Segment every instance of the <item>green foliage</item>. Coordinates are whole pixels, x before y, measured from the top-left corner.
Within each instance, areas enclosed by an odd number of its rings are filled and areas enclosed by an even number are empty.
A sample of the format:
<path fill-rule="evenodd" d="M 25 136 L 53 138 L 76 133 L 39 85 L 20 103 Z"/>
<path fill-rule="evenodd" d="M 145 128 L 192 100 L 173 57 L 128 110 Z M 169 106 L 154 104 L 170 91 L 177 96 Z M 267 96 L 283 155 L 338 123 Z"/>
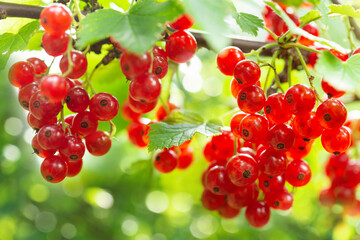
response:
<path fill-rule="evenodd" d="M 305 25 L 320 18 L 321 18 L 321 12 L 317 10 L 312 10 L 310 11 L 304 15 L 305 16 L 300 17 L 300 20 L 303 25 Z"/>
<path fill-rule="evenodd" d="M 205 30 L 208 34 L 204 35 L 205 39 L 214 50 L 217 51 L 221 50 L 223 47 L 228 46 L 230 42 L 228 38 L 225 37 L 229 30 L 229 26 L 225 23 L 225 19 L 233 10 L 228 0 L 218 0 L 214 1 L 204 0 L 184 0 L 184 4 L 187 11 L 190 15 L 194 17 L 196 23 L 200 28 L 201 30 Z"/>
<path fill-rule="evenodd" d="M 197 132 L 202 134 L 206 136 L 211 136 L 216 135 L 221 133 L 221 129 L 222 125 L 219 120 L 215 120 L 205 121 L 199 114 L 190 112 L 173 112 L 172 115 L 165 119 L 165 121 L 156 123 L 150 125 L 149 138 L 150 142 L 148 146 L 148 150 L 151 151 L 158 149 L 169 148 L 173 146 L 179 146 L 184 142 L 191 139 Z"/>
<path fill-rule="evenodd" d="M 285 4 L 288 6 L 293 6 L 298 7 L 305 1 L 301 0 L 281 0 L 277 1 Z"/>
<path fill-rule="evenodd" d="M 360 89 L 360 81 L 359 83 L 360 75 L 360 55 L 357 54 L 352 56 L 345 62 L 340 60 L 334 56 L 329 52 L 323 52 L 319 57 L 316 65 L 316 69 L 319 73 L 323 75 L 325 79 L 335 86 L 336 88 L 345 90 L 349 92 L 355 92 Z"/>
<path fill-rule="evenodd" d="M 38 21 L 32 21 L 21 28 L 17 34 L 9 33 L 5 33 L 1 35 L 0 36 L 0 52 L 2 53 L 0 56 L 0 70 L 4 69 L 9 58 L 9 57 L 13 52 L 25 49 L 25 48 L 28 44 L 30 38 L 34 32 L 34 31 L 38 30 L 40 25 Z"/>
<path fill-rule="evenodd" d="M 330 12 L 329 14 L 339 14 L 352 17 L 359 18 L 360 18 L 360 11 L 359 9 L 355 10 L 353 6 L 345 4 L 339 5 L 337 5 L 333 4 L 329 6 Z"/>
<path fill-rule="evenodd" d="M 240 27 L 242 31 L 250 34 L 254 36 L 257 36 L 258 34 L 259 29 L 260 29 L 264 28 L 264 24 L 262 19 L 258 18 L 258 17 L 251 14 L 245 13 L 239 12 L 241 13 L 234 13 L 233 16 Z"/>
<path fill-rule="evenodd" d="M 111 36 L 129 51 L 140 54 L 150 49 L 160 37 L 164 28 L 163 24 L 173 20 L 182 13 L 182 7 L 177 0 L 169 0 L 160 4 L 155 0 L 145 0 L 137 3 L 130 8 L 125 14 L 111 9 L 102 9 L 87 15 L 80 23 L 81 27 L 82 27 L 78 34 L 79 39 L 76 45 L 80 48 L 84 48 L 88 45 Z"/>

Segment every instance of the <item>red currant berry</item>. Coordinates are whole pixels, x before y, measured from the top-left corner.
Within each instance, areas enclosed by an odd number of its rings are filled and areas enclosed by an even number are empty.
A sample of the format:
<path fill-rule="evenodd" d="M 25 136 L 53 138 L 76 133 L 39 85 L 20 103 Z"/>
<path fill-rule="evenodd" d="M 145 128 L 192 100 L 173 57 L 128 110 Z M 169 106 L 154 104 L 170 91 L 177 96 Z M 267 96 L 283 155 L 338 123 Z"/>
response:
<path fill-rule="evenodd" d="M 50 102 L 56 103 L 60 102 L 65 99 L 67 95 L 68 87 L 67 82 L 65 78 L 59 75 L 49 75 L 45 77 L 44 77 L 41 82 L 40 87 L 41 94 L 45 97 L 49 99 Z"/>
<path fill-rule="evenodd" d="M 104 155 L 110 150 L 111 146 L 111 139 L 109 135 L 103 131 L 96 131 L 86 136 L 85 140 L 87 151 L 88 149 L 89 153 L 95 156 L 100 156 Z"/>
<path fill-rule="evenodd" d="M 141 114 L 134 112 L 130 107 L 129 101 L 127 100 L 125 101 L 124 101 L 121 109 L 121 113 L 123 118 L 128 121 L 137 121 L 141 116 Z"/>
<path fill-rule="evenodd" d="M 304 26 L 303 29 L 304 30 L 314 36 L 319 36 L 319 32 L 317 26 L 314 22 L 311 22 L 311 23 Z M 302 36 L 301 36 L 299 40 L 299 43 L 305 46 L 312 46 L 314 43 L 314 41 Z"/>
<path fill-rule="evenodd" d="M 139 75 L 133 79 L 130 83 L 129 88 L 129 94 L 131 98 L 137 101 L 139 101 L 143 103 L 156 101 L 159 97 L 161 92 L 161 84 L 160 80 L 155 74 L 149 73 L 145 73 L 141 75 Z"/>
<path fill-rule="evenodd" d="M 39 131 L 37 135 L 38 135 L 38 140 L 39 144 L 43 149 L 47 150 L 51 150 L 55 149 L 56 150 L 61 147 L 64 143 L 65 139 L 65 134 L 63 130 L 59 125 L 55 124 L 45 124 Z"/>
<path fill-rule="evenodd" d="M 305 161 L 297 159 L 290 162 L 286 170 L 285 177 L 287 182 L 291 184 L 292 186 L 296 187 L 300 187 L 305 185 L 310 181 L 311 177 L 311 170 L 309 166 Z"/>
<path fill-rule="evenodd" d="M 270 129 L 268 133 L 268 143 L 273 149 L 277 151 L 284 152 L 288 151 L 294 144 L 295 140 L 295 135 L 292 128 L 285 124 L 277 124 Z"/>
<path fill-rule="evenodd" d="M 191 147 L 187 147 L 187 148 L 181 151 L 181 153 L 178 158 L 178 164 L 177 168 L 180 169 L 186 169 L 192 164 L 193 160 L 193 149 Z"/>
<path fill-rule="evenodd" d="M 48 157 L 55 154 L 56 152 L 56 150 L 55 149 L 51 150 L 46 150 L 41 147 L 38 142 L 38 138 L 37 140 L 38 135 L 37 134 L 33 137 L 32 142 L 32 146 L 34 153 L 38 155 L 39 157 L 44 158 Z"/>
<path fill-rule="evenodd" d="M 153 56 L 156 57 L 163 57 L 161 58 L 167 59 L 167 54 L 164 49 L 158 46 L 154 46 L 153 51 Z"/>
<path fill-rule="evenodd" d="M 45 51 L 48 55 L 56 57 L 61 55 L 65 53 L 69 44 L 69 36 L 66 32 L 60 35 L 52 35 L 48 33 L 44 33 L 43 37 L 42 38 L 42 45 Z"/>
<path fill-rule="evenodd" d="M 28 84 L 27 85 L 20 89 L 19 93 L 18 98 L 20 104 L 25 110 L 29 110 L 29 103 L 31 96 L 39 90 L 39 88 L 38 83 L 34 82 Z"/>
<path fill-rule="evenodd" d="M 207 174 L 205 177 L 206 187 L 213 193 L 219 195 L 224 195 L 227 193 L 232 191 L 235 187 L 231 182 L 229 178 L 225 167 L 223 166 L 215 166 L 207 170 Z"/>
<path fill-rule="evenodd" d="M 271 213 L 268 205 L 263 202 L 255 201 L 250 204 L 246 209 L 245 215 L 247 220 L 251 226 L 258 228 L 265 226 L 268 222 L 270 218 Z"/>
<path fill-rule="evenodd" d="M 332 207 L 335 203 L 336 205 L 336 200 L 332 189 L 323 189 L 320 193 L 319 197 L 319 201 L 323 206 Z"/>
<path fill-rule="evenodd" d="M 123 73 L 126 77 L 128 79 L 132 79 L 139 75 L 140 75 L 147 72 L 150 68 L 151 64 L 151 57 L 150 53 L 147 52 L 141 55 L 137 55 L 129 52 L 123 52 L 120 58 L 120 65 Z"/>
<path fill-rule="evenodd" d="M 266 100 L 264 92 L 259 86 L 255 85 L 251 86 L 250 86 L 242 88 L 239 93 L 237 98 L 237 102 L 239 107 L 243 112 L 250 113 L 255 113 L 261 110 L 264 106 Z"/>
<path fill-rule="evenodd" d="M 94 114 L 97 119 L 101 121 L 108 121 L 112 119 L 118 114 L 119 108 L 119 104 L 116 98 L 110 94 L 102 92 L 103 93 L 98 93 L 93 96 L 90 101 L 89 107 L 90 111 Z"/>
<path fill-rule="evenodd" d="M 299 137 L 295 137 L 295 141 L 293 146 L 287 153 L 288 156 L 294 159 L 299 159 L 303 158 L 308 155 L 311 150 L 314 140 L 306 141 L 303 138 Z"/>
<path fill-rule="evenodd" d="M 230 85 L 230 89 L 232 96 L 236 99 L 238 99 L 238 95 L 240 91 L 243 87 L 242 85 L 237 82 L 235 78 L 234 77 L 231 81 Z"/>
<path fill-rule="evenodd" d="M 80 159 L 76 161 L 71 161 L 67 162 L 68 170 L 67 175 L 65 176 L 69 177 L 73 177 L 77 176 L 80 172 L 82 168 L 83 164 L 83 160 L 81 159 Z"/>
<path fill-rule="evenodd" d="M 76 87 L 71 88 L 67 93 L 67 95 L 65 99 L 65 101 L 69 110 L 76 113 L 80 112 L 85 111 L 88 106 L 90 102 L 90 98 L 89 95 L 85 89 L 76 86 Z"/>
<path fill-rule="evenodd" d="M 285 187 L 285 189 L 277 192 L 269 193 L 265 195 L 265 200 L 266 204 L 275 209 L 286 210 L 290 209 L 292 207 L 293 201 L 293 195 L 288 192 Z"/>
<path fill-rule="evenodd" d="M 217 56 L 217 65 L 220 71 L 225 75 L 229 76 L 233 76 L 234 70 L 235 67 L 238 62 L 245 59 L 243 52 L 238 48 L 236 47 L 226 47 L 219 52 Z"/>
<path fill-rule="evenodd" d="M 343 96 L 346 92 L 341 90 L 336 89 L 336 88 L 329 83 L 324 79 L 322 79 L 321 82 L 321 86 L 323 90 L 328 96 L 328 98 L 339 98 Z"/>
<path fill-rule="evenodd" d="M 239 112 L 239 113 L 234 114 L 231 119 L 230 125 L 232 134 L 237 137 L 240 138 L 241 138 L 240 124 L 241 124 L 242 119 L 246 117 L 248 114 L 243 113 Z"/>
<path fill-rule="evenodd" d="M 58 156 L 53 155 L 44 159 L 44 160 L 41 165 L 41 173 L 44 179 L 48 181 L 48 182 L 55 183 L 61 182 L 66 176 L 68 169 L 68 168 L 67 164 L 65 160 Z"/>
<path fill-rule="evenodd" d="M 127 129 L 129 140 L 135 145 L 139 147 L 146 147 L 149 141 L 148 141 L 147 137 L 147 133 L 149 126 L 145 124 L 138 122 L 132 122 L 128 127 Z"/>
<path fill-rule="evenodd" d="M 157 121 L 161 121 L 165 119 L 168 115 L 168 114 L 164 106 L 165 105 L 161 105 L 156 112 L 155 116 Z M 178 108 L 175 104 L 168 102 L 166 103 L 167 107 L 167 111 L 168 110 L 170 114 L 173 110 L 178 109 Z"/>
<path fill-rule="evenodd" d="M 336 178 L 342 178 L 344 175 L 345 169 L 347 168 L 349 160 L 349 156 L 345 153 L 341 153 L 343 154 L 336 155 L 332 155 L 329 159 L 325 166 L 325 172 L 328 177 L 332 180 L 333 180 Z"/>
<path fill-rule="evenodd" d="M 313 90 L 307 86 L 302 84 L 296 84 L 288 89 L 285 95 L 285 101 L 286 99 L 285 106 L 289 109 L 292 114 L 296 115 L 300 115 L 305 114 L 309 112 L 314 108 L 316 101 L 316 99 L 315 94 Z"/>
<path fill-rule="evenodd" d="M 202 204 L 206 209 L 211 211 L 219 209 L 225 204 L 225 196 L 223 195 L 216 195 L 207 189 L 204 189 L 203 193 L 201 198 Z"/>
<path fill-rule="evenodd" d="M 225 202 L 225 204 L 219 209 L 218 210 L 219 213 L 221 217 L 225 218 L 226 219 L 231 219 L 237 217 L 240 213 L 240 209 L 237 209 L 233 208 L 230 206 Z"/>
<path fill-rule="evenodd" d="M 98 126 L 98 121 L 94 114 L 91 112 L 87 110 L 83 112 L 81 112 L 76 114 L 73 120 L 72 130 L 76 133 L 80 135 L 85 137 L 90 134 L 96 131 Z"/>
<path fill-rule="evenodd" d="M 153 59 L 152 69 L 152 73 L 156 75 L 159 79 L 161 79 L 166 76 L 166 75 L 168 71 L 168 63 L 167 58 L 164 58 L 160 56 L 154 56 Z"/>
<path fill-rule="evenodd" d="M 48 121 L 53 118 L 57 116 L 57 115 L 61 110 L 62 106 L 61 103 L 53 103 L 51 102 L 38 91 L 38 92 L 34 93 L 30 99 L 30 106 L 29 108 L 32 115 L 39 120 L 44 121 Z"/>
<path fill-rule="evenodd" d="M 131 109 L 132 110 L 137 113 L 141 113 L 140 114 L 149 112 L 155 108 L 157 104 L 157 100 L 156 100 L 152 102 L 148 102 L 142 103 L 144 102 L 134 100 L 129 94 L 128 101 L 129 99 L 129 105 Z"/>
<path fill-rule="evenodd" d="M 168 38 L 166 42 L 166 52 L 168 56 L 168 58 L 174 62 L 179 63 L 184 63 L 188 61 L 192 58 L 196 51 L 197 45 L 196 40 L 192 34 L 188 32 L 184 31 L 181 30 L 174 33 L 169 37 Z"/>
<path fill-rule="evenodd" d="M 41 75 L 46 73 L 48 68 L 44 61 L 41 60 L 41 59 L 34 57 L 32 58 L 28 58 L 26 61 L 32 64 L 34 68 L 35 72 L 36 75 Z M 37 79 L 37 78 L 35 75 L 35 79 Z"/>
<path fill-rule="evenodd" d="M 239 62 L 238 62 L 235 67 L 233 73 L 234 77 L 240 85 L 247 86 L 251 86 L 255 84 L 260 79 L 261 71 L 259 67 L 255 62 L 248 60 L 243 60 Z"/>
<path fill-rule="evenodd" d="M 279 124 L 284 123 L 290 120 L 292 116 L 291 112 L 290 112 L 288 107 L 286 105 L 285 99 L 285 95 L 282 93 L 277 93 L 270 96 L 269 96 L 265 104 L 264 111 L 266 116 L 268 120 L 274 123 Z"/>
<path fill-rule="evenodd" d="M 254 183 L 243 187 L 236 187 L 234 191 L 230 193 L 228 193 L 226 198 L 227 202 L 232 208 L 239 209 L 243 207 L 245 207 L 249 205 L 257 199 L 259 194 L 259 191 L 257 186 L 256 183 Z"/>
<path fill-rule="evenodd" d="M 238 186 L 244 186 L 249 185 L 254 182 L 257 178 L 259 169 L 258 170 L 258 165 L 254 158 L 247 154 L 237 154 L 230 158 L 227 164 L 226 169 L 227 172 L 230 179 L 232 183 Z"/>
<path fill-rule="evenodd" d="M 333 55 L 339 59 L 344 62 L 349 58 L 348 54 L 345 54 L 338 51 L 334 49 L 330 49 L 329 52 Z"/>
<path fill-rule="evenodd" d="M 81 160 L 85 153 L 85 146 L 81 139 L 77 136 L 74 136 L 70 135 L 65 137 L 64 144 L 59 148 L 59 152 L 62 158 L 66 160 L 67 161 L 76 161 Z"/>
<path fill-rule="evenodd" d="M 345 184 L 346 187 L 352 188 L 356 188 L 357 186 L 360 182 L 360 162 L 356 160 L 350 160 L 347 165 L 345 169 L 343 177 Z"/>
<path fill-rule="evenodd" d="M 35 75 L 35 70 L 32 64 L 28 62 L 21 61 L 13 64 L 9 70 L 8 77 L 11 84 L 16 87 L 21 88 L 30 83 L 34 81 Z"/>
<path fill-rule="evenodd" d="M 287 159 L 286 154 L 275 150 L 271 148 L 269 148 L 262 151 L 262 152 L 259 156 L 258 160 L 260 164 L 260 171 L 268 176 L 274 177 L 280 175 L 281 175 L 286 172 L 285 171 L 287 166 Z"/>
<path fill-rule="evenodd" d="M 183 14 L 179 17 L 173 22 L 169 24 L 171 28 L 175 29 L 176 30 L 185 30 L 191 28 L 194 23 L 194 19 L 188 14 Z"/>
<path fill-rule="evenodd" d="M 246 141 L 248 141 L 254 143 L 262 143 L 267 141 L 268 123 L 267 119 L 261 115 L 257 114 L 251 114 L 243 118 L 240 125 L 240 129 L 241 137 Z"/>
<path fill-rule="evenodd" d="M 345 207 L 354 205 L 356 203 L 355 188 L 350 188 L 340 185 L 338 186 L 332 186 L 333 188 L 333 192 L 337 203 L 339 203 Z"/>
<path fill-rule="evenodd" d="M 303 115 L 295 116 L 292 123 L 294 133 L 298 136 L 303 138 L 307 141 L 311 139 L 315 139 L 319 137 L 322 133 L 323 132 L 323 128 L 320 124 L 316 117 L 315 112 L 311 112 Z"/>
<path fill-rule="evenodd" d="M 341 128 L 331 129 L 325 129 L 321 137 L 321 141 L 322 145 L 327 152 L 336 154 L 337 155 L 344 152 L 350 147 L 351 141 L 351 135 L 349 129 L 346 127 L 339 127 Z"/>
<path fill-rule="evenodd" d="M 84 75 L 87 70 L 88 63 L 85 55 L 83 54 L 79 51 L 72 51 L 70 52 L 70 56 L 72 63 L 72 67 L 70 73 L 68 73 L 66 77 L 68 77 L 74 79 L 79 78 Z M 68 58 L 67 54 L 64 54 L 60 61 L 60 68 L 63 74 L 66 73 L 69 69 L 69 65 Z"/>
<path fill-rule="evenodd" d="M 317 109 L 316 113 L 316 117 L 320 124 L 322 126 L 326 129 L 338 128 L 342 126 L 345 122 L 347 117 L 347 111 L 345 105 L 340 101 L 336 99 L 327 99 L 327 100 L 320 104 Z"/>
<path fill-rule="evenodd" d="M 47 33 L 54 35 L 59 35 L 63 33 L 71 27 L 72 19 L 72 15 L 70 10 L 63 4 L 57 3 L 53 3 L 43 9 L 40 15 L 40 23 Z"/>
<path fill-rule="evenodd" d="M 266 194 L 273 192 L 278 192 L 284 188 L 285 182 L 285 177 L 282 175 L 280 175 L 272 177 L 263 173 L 259 175 L 259 188 Z"/>
<path fill-rule="evenodd" d="M 50 119 L 45 119 L 45 121 L 37 120 L 39 119 L 35 118 L 29 111 L 27 118 L 27 121 L 30 127 L 37 131 L 46 124 L 49 123 L 56 123 L 57 121 L 57 120 L 56 116 Z"/>
<path fill-rule="evenodd" d="M 168 173 L 174 170 L 176 167 L 178 163 L 178 158 L 176 154 L 173 150 L 164 149 L 155 156 L 154 165 L 154 166 L 159 172 L 164 173 Z"/>

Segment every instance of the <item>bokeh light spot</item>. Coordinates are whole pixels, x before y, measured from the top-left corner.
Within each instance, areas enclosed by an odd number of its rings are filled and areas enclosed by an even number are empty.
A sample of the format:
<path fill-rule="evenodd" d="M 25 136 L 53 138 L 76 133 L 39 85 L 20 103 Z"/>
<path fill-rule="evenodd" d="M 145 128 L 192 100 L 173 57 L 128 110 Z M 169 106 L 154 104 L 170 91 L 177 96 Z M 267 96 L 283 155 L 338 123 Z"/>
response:
<path fill-rule="evenodd" d="M 5 122 L 4 126 L 5 130 L 9 135 L 13 136 L 17 136 L 21 134 L 22 132 L 23 125 L 22 121 L 18 118 L 13 117 L 9 117 Z"/>
<path fill-rule="evenodd" d="M 77 233 L 77 229 L 76 229 L 75 225 L 74 225 L 70 223 L 65 223 L 61 228 L 61 234 L 64 238 L 69 239 L 71 239 L 75 237 Z"/>
<path fill-rule="evenodd" d="M 49 196 L 49 191 L 44 185 L 38 184 L 36 184 L 31 186 L 28 193 L 30 198 L 35 201 L 38 202 L 43 202 L 47 200 Z"/>
<path fill-rule="evenodd" d="M 40 230 L 42 232 L 50 232 L 54 230 L 56 226 L 57 221 L 56 217 L 53 213 L 49 212 L 40 212 L 36 217 L 35 221 L 35 225 L 39 231 Z"/>
<path fill-rule="evenodd" d="M 153 191 L 148 194 L 146 198 L 146 205 L 149 210 L 156 213 L 160 213 L 165 211 L 168 207 L 169 205 L 169 201 L 168 197 L 165 193 L 158 191 Z"/>

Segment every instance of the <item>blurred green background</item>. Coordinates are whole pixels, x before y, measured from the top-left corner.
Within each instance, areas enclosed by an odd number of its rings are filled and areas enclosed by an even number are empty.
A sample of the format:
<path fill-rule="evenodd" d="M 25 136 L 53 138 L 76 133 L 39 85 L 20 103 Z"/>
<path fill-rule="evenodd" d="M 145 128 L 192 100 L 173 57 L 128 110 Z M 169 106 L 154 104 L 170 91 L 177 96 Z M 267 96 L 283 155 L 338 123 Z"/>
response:
<path fill-rule="evenodd" d="M 26 113 L 20 106 L 17 99 L 17 90 L 10 85 L 7 78 L 7 71 L 13 62 L 33 56 L 45 59 L 48 64 L 52 60 L 46 57 L 43 51 L 24 51 L 12 55 L 4 70 L 0 74 L 0 163 L 0 240 L 26 239 L 33 240 L 82 239 L 86 240 L 99 239 L 163 240 L 198 239 L 268 239 L 272 240 L 315 239 L 333 239 L 337 240 L 360 239 L 360 219 L 355 217 L 342 216 L 342 206 L 336 205 L 331 209 L 321 206 L 318 200 L 318 195 L 321 189 L 329 186 L 330 182 L 324 175 L 324 165 L 328 157 L 317 140 L 310 154 L 306 159 L 311 166 L 313 177 L 308 185 L 295 190 L 293 209 L 286 211 L 273 211 L 269 224 L 261 229 L 252 228 L 246 221 L 243 210 L 237 218 L 230 220 L 221 219 L 216 212 L 209 212 L 201 206 L 200 198 L 202 193 L 201 175 L 207 165 L 202 154 L 202 149 L 207 139 L 197 134 L 190 145 L 194 148 L 194 163 L 186 170 L 176 170 L 169 174 L 160 174 L 154 170 L 152 163 L 152 155 L 145 149 L 136 148 L 128 141 L 126 129 L 127 123 L 119 114 L 114 121 L 118 131 L 113 140 L 113 144 L 109 153 L 102 157 L 84 156 L 84 168 L 79 175 L 73 178 L 67 178 L 59 184 L 52 184 L 45 181 L 40 174 L 41 160 L 33 154 L 30 142 L 35 132 L 26 125 Z M 231 79 L 220 74 L 215 65 L 216 53 L 201 48 L 189 64 L 184 64 L 179 67 L 179 78 L 171 71 L 163 80 L 163 89 L 167 89 L 171 80 L 170 101 L 181 107 L 201 113 L 205 119 L 220 118 L 227 127 L 237 102 L 231 97 L 229 87 Z M 96 92 L 106 91 L 116 96 L 121 104 L 127 98 L 128 84 L 120 70 L 118 60 L 115 60 L 108 65 L 97 70 L 92 81 Z M 101 60 L 103 55 L 89 54 L 89 71 Z M 293 71 L 293 82 L 305 82 L 306 78 L 303 72 Z M 30 50 L 39 50 L 39 36 L 34 35 Z M 359 101 L 348 105 L 349 109 L 359 109 Z M 330 32 L 334 40 L 344 43 L 343 38 Z M 14 23 L 22 25 L 29 20 L 23 21 L 11 19 Z M 128 4 L 128 1 L 114 1 L 120 6 Z M 51 72 L 59 72 L 56 62 Z M 280 71 L 284 63 L 279 60 L 277 64 Z M 154 112 L 145 116 L 153 120 Z M 316 84 L 319 91 L 320 82 L 318 77 Z M 261 74 L 266 77 L 266 68 Z M 105 123 L 101 128 L 108 129 Z M 333 22 L 335 27 L 340 22 Z"/>

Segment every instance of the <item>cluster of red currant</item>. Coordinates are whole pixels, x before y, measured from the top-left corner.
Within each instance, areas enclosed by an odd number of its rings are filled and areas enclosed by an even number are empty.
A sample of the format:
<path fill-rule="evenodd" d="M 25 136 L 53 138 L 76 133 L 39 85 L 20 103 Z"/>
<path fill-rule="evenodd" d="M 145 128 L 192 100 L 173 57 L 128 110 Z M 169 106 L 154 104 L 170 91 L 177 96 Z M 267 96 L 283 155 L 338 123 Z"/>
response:
<path fill-rule="evenodd" d="M 326 176 L 330 179 L 331 183 L 330 187 L 321 191 L 319 198 L 321 204 L 330 207 L 337 203 L 343 206 L 344 213 L 353 216 L 360 214 L 360 200 L 356 196 L 356 189 L 360 182 L 360 163 L 358 160 L 349 158 L 350 152 L 337 155 L 330 156 L 325 167 Z M 349 112 L 349 118 L 345 125 L 352 129 L 353 134 L 352 143 L 352 148 L 356 154 L 357 145 L 360 141 L 360 115 L 358 111 Z"/>
<path fill-rule="evenodd" d="M 45 50 L 50 56 L 58 56 L 63 55 L 60 61 L 60 68 L 63 74 L 48 75 L 49 68 L 41 59 L 33 58 L 15 63 L 9 70 L 9 79 L 11 84 L 19 88 L 19 102 L 24 109 L 29 111 L 27 119 L 29 124 L 37 133 L 32 140 L 32 146 L 35 153 L 42 158 L 45 158 L 41 165 L 41 174 L 48 181 L 54 183 L 62 181 L 66 176 L 71 177 L 76 176 L 82 168 L 82 158 L 85 153 L 85 147 L 92 155 L 101 156 L 107 153 L 111 146 L 111 140 L 109 135 L 103 131 L 97 130 L 99 121 L 109 121 L 117 115 L 119 108 L 118 99 L 107 93 L 97 93 L 90 98 L 86 90 L 81 87 L 82 81 L 77 79 L 84 75 L 87 69 L 87 60 L 85 55 L 78 51 L 68 52 L 69 35 L 65 33 L 71 26 L 72 18 L 70 11 L 63 4 L 53 4 L 43 9 L 39 20 L 46 31 L 42 40 Z M 77 115 L 64 116 L 63 109 L 66 104 L 68 109 Z"/>

